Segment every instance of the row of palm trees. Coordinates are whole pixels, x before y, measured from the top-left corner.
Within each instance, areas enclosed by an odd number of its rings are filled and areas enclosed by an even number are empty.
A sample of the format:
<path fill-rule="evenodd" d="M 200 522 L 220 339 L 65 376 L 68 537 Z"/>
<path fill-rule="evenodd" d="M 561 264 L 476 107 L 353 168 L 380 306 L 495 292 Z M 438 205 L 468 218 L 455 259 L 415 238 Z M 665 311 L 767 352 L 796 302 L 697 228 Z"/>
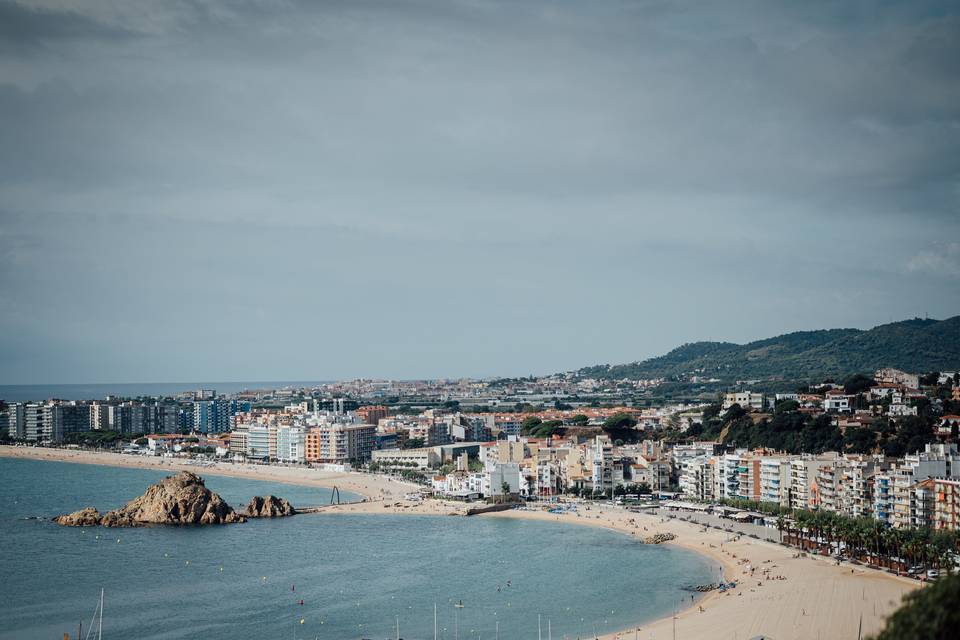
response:
<path fill-rule="evenodd" d="M 895 528 L 869 517 L 853 517 L 822 510 L 790 509 L 775 503 L 736 498 L 721 500 L 721 503 L 744 510 L 756 511 L 776 517 L 781 541 L 804 550 L 829 554 L 842 553 L 849 558 L 900 571 L 919 565 L 937 567 L 948 573 L 955 571 L 955 557 L 960 554 L 960 531 L 936 530 L 928 527 L 912 528 Z"/>
<path fill-rule="evenodd" d="M 852 517 L 825 511 L 794 510 L 789 517 L 782 514 L 777 518 L 777 526 L 782 541 L 805 550 L 823 554 L 842 554 L 850 558 L 898 571 L 906 571 L 909 567 L 918 565 L 940 568 L 950 574 L 955 569 L 955 556 L 960 550 L 960 531 L 935 530 L 928 527 L 912 528 L 893 528 L 882 522 L 868 517 Z"/>

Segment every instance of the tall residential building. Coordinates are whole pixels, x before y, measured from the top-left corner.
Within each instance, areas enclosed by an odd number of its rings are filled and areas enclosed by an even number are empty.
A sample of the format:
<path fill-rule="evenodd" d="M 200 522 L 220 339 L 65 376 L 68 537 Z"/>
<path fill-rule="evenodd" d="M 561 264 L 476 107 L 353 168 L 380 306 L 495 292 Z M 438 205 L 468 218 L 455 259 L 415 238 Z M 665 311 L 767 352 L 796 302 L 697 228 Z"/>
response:
<path fill-rule="evenodd" d="M 778 504 L 784 507 L 788 507 L 790 503 L 791 469 L 791 457 L 766 457 L 760 459 L 760 501 Z"/>
<path fill-rule="evenodd" d="M 252 424 L 247 426 L 246 433 L 246 457 L 250 459 L 269 460 L 277 460 L 277 427 L 274 425 Z"/>
<path fill-rule="evenodd" d="M 684 457 L 680 461 L 679 487 L 682 494 L 689 498 L 706 501 L 713 499 L 714 477 L 714 469 L 715 460 L 712 456 L 703 455 L 694 457 Z"/>
<path fill-rule="evenodd" d="M 24 403 L 15 403 L 8 406 L 8 423 L 7 425 L 9 438 L 21 440 L 26 438 L 25 424 L 26 406 Z"/>
<path fill-rule="evenodd" d="M 92 430 L 101 430 L 105 431 L 110 429 L 109 412 L 109 405 L 99 402 L 95 402 L 90 405 L 90 426 Z"/>
<path fill-rule="evenodd" d="M 376 405 L 374 406 L 364 406 L 357 409 L 356 412 L 357 416 L 366 424 L 378 425 L 380 419 L 384 419 L 387 417 L 388 413 L 387 407 L 380 405 Z"/>
<path fill-rule="evenodd" d="M 29 441 L 35 442 L 44 440 L 45 436 L 44 413 L 44 405 L 39 403 L 27 403 L 24 407 L 24 438 Z"/>
<path fill-rule="evenodd" d="M 937 478 L 932 480 L 934 485 L 934 510 L 932 526 L 937 529 L 960 530 L 960 480 L 954 479 Z"/>
<path fill-rule="evenodd" d="M 69 434 L 85 432 L 90 430 L 90 412 L 89 405 L 75 402 L 63 403 L 62 402 L 49 403 L 43 407 L 43 426 L 44 440 L 51 442 L 61 442 Z"/>
<path fill-rule="evenodd" d="M 297 426 L 289 426 L 286 425 L 277 427 L 276 436 L 276 459 L 282 462 L 305 462 L 305 431 L 303 427 Z"/>
<path fill-rule="evenodd" d="M 815 509 L 819 504 L 817 481 L 820 468 L 828 465 L 833 466 L 836 461 L 836 454 L 825 454 L 818 458 L 805 457 L 791 460 L 790 507 L 794 509 Z"/>
<path fill-rule="evenodd" d="M 208 400 L 200 400 L 193 402 L 193 422 L 192 427 L 195 432 L 204 433 L 222 433 L 230 431 L 233 417 L 237 411 L 237 403 L 224 398 L 215 398 Z"/>
<path fill-rule="evenodd" d="M 375 446 L 376 427 L 371 425 L 344 423 L 331 423 L 309 428 L 305 436 L 305 458 L 309 462 L 345 464 L 353 462 L 361 462 L 370 459 Z"/>

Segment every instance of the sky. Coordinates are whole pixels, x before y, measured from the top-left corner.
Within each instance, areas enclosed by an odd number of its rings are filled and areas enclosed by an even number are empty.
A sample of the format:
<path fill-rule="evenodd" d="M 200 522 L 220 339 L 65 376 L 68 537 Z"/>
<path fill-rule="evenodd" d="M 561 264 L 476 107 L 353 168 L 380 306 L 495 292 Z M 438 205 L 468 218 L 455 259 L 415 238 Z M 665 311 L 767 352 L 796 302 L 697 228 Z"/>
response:
<path fill-rule="evenodd" d="M 737 2 L 393 0 L 374 1 L 0 0 L 0 384 L 213 380 L 320 380 L 362 377 L 409 378 L 538 374 L 643 359 L 695 340 L 747 341 L 802 329 L 871 326 L 914 316 L 944 318 L 960 313 L 960 6 L 953 2 L 790 1 L 762 0 Z"/>

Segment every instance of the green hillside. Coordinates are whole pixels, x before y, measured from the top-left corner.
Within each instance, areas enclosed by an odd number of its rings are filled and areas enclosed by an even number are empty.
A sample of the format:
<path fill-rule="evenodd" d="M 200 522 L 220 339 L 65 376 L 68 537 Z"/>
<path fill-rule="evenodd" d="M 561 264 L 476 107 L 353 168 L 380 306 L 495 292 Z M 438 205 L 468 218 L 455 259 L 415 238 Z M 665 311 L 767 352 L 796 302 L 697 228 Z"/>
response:
<path fill-rule="evenodd" d="M 616 379 L 685 378 L 695 373 L 729 382 L 752 379 L 818 381 L 828 377 L 841 378 L 856 372 L 870 372 L 882 367 L 892 367 L 916 373 L 960 369 L 960 315 L 943 321 L 915 319 L 878 326 L 869 330 L 841 329 L 795 332 L 742 345 L 724 342 L 699 342 L 682 345 L 663 356 L 623 365 L 601 365 L 583 368 L 577 372 L 580 377 Z"/>

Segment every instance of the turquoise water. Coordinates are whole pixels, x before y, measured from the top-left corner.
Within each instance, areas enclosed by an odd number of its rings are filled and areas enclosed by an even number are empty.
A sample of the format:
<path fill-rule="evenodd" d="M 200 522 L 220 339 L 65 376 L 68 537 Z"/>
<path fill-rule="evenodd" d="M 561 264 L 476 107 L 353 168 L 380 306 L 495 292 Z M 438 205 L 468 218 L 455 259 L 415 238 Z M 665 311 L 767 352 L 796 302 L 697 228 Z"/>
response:
<path fill-rule="evenodd" d="M 50 516 L 92 504 L 102 510 L 118 507 L 162 476 L 161 472 L 0 458 L 0 612 L 0 638 L 32 639 L 75 638 L 79 620 L 84 619 L 84 635 L 102 586 L 105 590 L 104 638 L 206 639 L 269 638 L 393 638 L 398 617 L 402 638 L 433 638 L 433 604 L 437 603 L 441 638 L 453 639 L 458 611 L 460 638 L 494 638 L 497 620 L 503 640 L 537 637 L 537 613 L 552 623 L 553 637 L 584 638 L 669 615 L 680 602 L 690 604 L 690 594 L 683 587 L 711 581 L 711 563 L 705 558 L 670 546 L 645 546 L 614 532 L 591 527 L 501 519 L 415 516 L 308 515 L 220 527 L 187 528 L 85 529 L 60 527 L 47 520 L 27 520 L 27 516 Z M 323 490 L 208 475 L 207 485 L 237 507 L 256 494 L 275 493 L 297 504 L 321 504 L 330 498 Z"/>

